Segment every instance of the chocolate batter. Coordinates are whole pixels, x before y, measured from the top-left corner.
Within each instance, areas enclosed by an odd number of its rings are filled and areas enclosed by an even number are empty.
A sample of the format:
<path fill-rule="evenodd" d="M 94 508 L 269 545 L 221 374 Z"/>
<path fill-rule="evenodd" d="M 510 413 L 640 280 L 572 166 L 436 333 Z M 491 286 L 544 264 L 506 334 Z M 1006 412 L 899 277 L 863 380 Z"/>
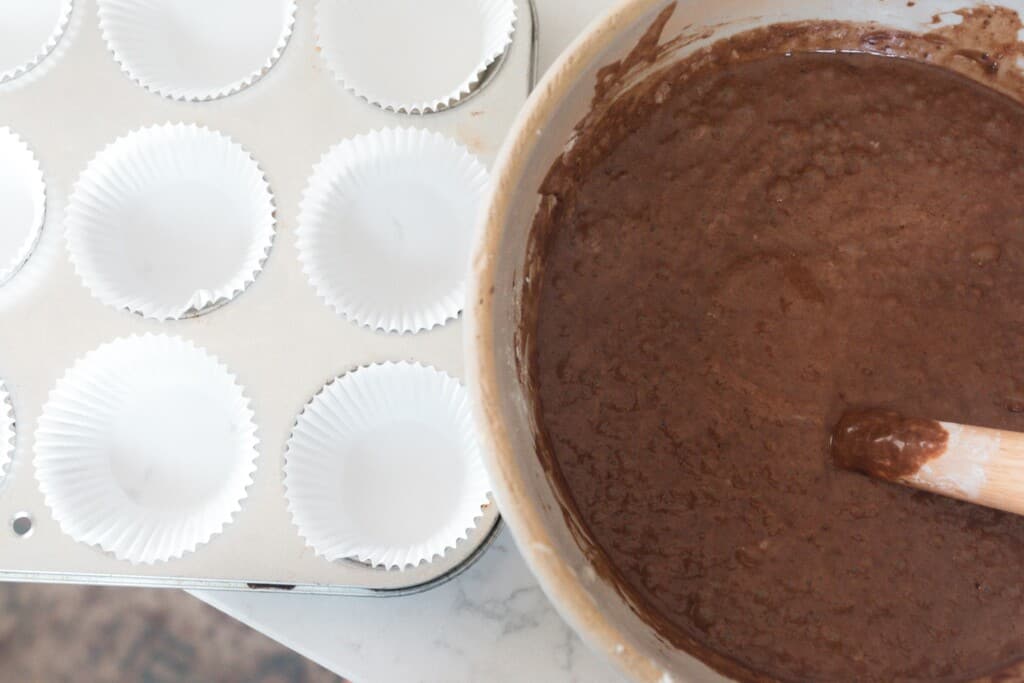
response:
<path fill-rule="evenodd" d="M 832 458 L 837 467 L 863 473 L 878 478 L 894 481 L 916 474 L 925 463 L 944 454 L 950 435 L 941 424 L 933 420 L 907 417 L 895 411 L 872 409 L 857 409 L 845 413 L 832 432 L 830 446 Z"/>
<path fill-rule="evenodd" d="M 964 423 L 1024 431 L 1024 108 L 1008 97 L 951 71 L 903 59 L 831 54 L 771 55 L 761 51 L 754 60 L 705 60 L 648 87 L 642 101 L 606 115 L 548 175 L 535 228 L 544 258 L 532 334 L 526 334 L 543 443 L 572 516 L 594 544 L 620 587 L 665 637 L 740 679 L 800 681 L 961 681 L 996 672 L 1024 658 L 1024 519 L 837 470 L 828 455 L 829 430 L 850 406 L 873 405 Z"/>

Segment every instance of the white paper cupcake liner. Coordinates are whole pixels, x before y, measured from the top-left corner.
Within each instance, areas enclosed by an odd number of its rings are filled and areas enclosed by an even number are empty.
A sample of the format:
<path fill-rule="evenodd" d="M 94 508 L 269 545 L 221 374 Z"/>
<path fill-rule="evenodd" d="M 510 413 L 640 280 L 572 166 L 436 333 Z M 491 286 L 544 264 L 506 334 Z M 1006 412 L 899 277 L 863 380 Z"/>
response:
<path fill-rule="evenodd" d="M 3 37 L 0 41 L 0 83 L 5 83 L 29 72 L 45 59 L 54 49 L 67 28 L 72 9 L 72 0 L 3 0 L 0 4 L 0 25 L 3 29 Z"/>
<path fill-rule="evenodd" d="M 161 320 L 175 319 L 203 313 L 234 298 L 256 279 L 270 250 L 274 235 L 274 201 L 262 170 L 248 152 L 223 134 L 193 125 L 169 124 L 139 129 L 113 142 L 92 160 L 75 185 L 66 214 L 66 235 L 72 262 L 85 285 L 104 304 Z"/>
<path fill-rule="evenodd" d="M 180 557 L 220 533 L 240 507 L 255 468 L 257 438 L 252 412 L 241 388 L 220 361 L 181 338 L 148 335 L 123 338 L 99 347 L 77 362 L 57 383 L 43 409 L 36 432 L 35 470 L 45 501 L 62 530 L 77 541 L 98 546 L 121 559 L 136 563 L 152 563 Z"/>
<path fill-rule="evenodd" d="M 316 12 L 316 25 L 321 52 L 336 78 L 344 87 L 371 103 L 391 111 L 414 113 L 433 112 L 452 106 L 472 91 L 485 71 L 511 44 L 517 10 L 513 0 L 447 0 L 443 3 L 406 0 L 318 0 Z"/>
<path fill-rule="evenodd" d="M 124 72 L 145 89 L 168 98 L 185 101 L 206 101 L 230 95 L 251 85 L 268 72 L 281 56 L 292 33 L 296 8 L 294 0 L 98 0 L 100 28 L 105 42 Z"/>
<path fill-rule="evenodd" d="M 0 379 L 0 482 L 2 482 L 12 459 L 15 446 L 15 418 L 12 402 L 2 379 Z"/>
<path fill-rule="evenodd" d="M 315 168 L 301 200 L 297 241 L 302 268 L 316 290 L 338 313 L 362 325 L 392 332 L 413 332 L 437 326 L 457 316 L 463 307 L 467 272 L 477 215 L 489 177 L 483 165 L 466 149 L 440 134 L 418 129 L 402 128 L 381 130 L 345 140 L 328 151 Z"/>
<path fill-rule="evenodd" d="M 298 530 L 317 554 L 331 561 L 350 557 L 377 566 L 401 569 L 434 559 L 468 535 L 488 500 L 489 486 L 465 389 L 458 381 L 428 366 L 388 363 L 358 369 L 328 384 L 300 413 L 286 449 L 285 478 L 288 505 Z"/>
<path fill-rule="evenodd" d="M 46 191 L 43 173 L 31 150 L 21 138 L 9 128 L 0 127 L 0 286 L 8 281 L 21 267 L 29 257 L 37 242 L 44 224 Z"/>

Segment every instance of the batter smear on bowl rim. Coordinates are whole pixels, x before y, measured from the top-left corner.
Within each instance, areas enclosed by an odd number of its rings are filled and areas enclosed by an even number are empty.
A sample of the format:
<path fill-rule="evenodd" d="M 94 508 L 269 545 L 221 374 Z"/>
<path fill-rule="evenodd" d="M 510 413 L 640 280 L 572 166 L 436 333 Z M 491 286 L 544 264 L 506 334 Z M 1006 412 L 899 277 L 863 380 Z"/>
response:
<path fill-rule="evenodd" d="M 999 8 L 962 12 L 963 24 L 922 37 L 867 25 L 824 23 L 774 26 L 728 38 L 651 77 L 617 100 L 600 101 L 543 183 L 533 236 L 541 277 L 527 289 L 522 339 L 529 362 L 543 454 L 579 533 L 599 551 L 600 564 L 664 637 L 739 680 L 826 681 L 962 681 L 1014 670 L 1024 657 L 1024 519 L 837 470 L 827 455 L 829 434 L 838 417 L 853 407 L 874 406 L 983 426 L 1024 431 L 1024 107 L 1014 98 L 1017 16 Z"/>

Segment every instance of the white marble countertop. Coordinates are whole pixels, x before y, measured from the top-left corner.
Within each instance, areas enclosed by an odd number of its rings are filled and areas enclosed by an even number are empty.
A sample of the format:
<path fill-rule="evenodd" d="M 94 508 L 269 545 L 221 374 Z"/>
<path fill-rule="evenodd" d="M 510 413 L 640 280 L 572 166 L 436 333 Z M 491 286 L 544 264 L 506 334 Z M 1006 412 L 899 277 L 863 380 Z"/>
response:
<path fill-rule="evenodd" d="M 422 594 L 398 598 L 364 598 L 206 591 L 193 594 L 355 683 L 402 681 L 443 682 L 583 681 L 593 683 L 622 680 L 613 670 L 586 647 L 556 613 L 527 568 L 508 530 L 503 530 L 494 544 L 475 565 L 451 582 Z M 539 13 L 540 69 L 545 70 L 587 23 L 614 4 L 616 0 L 535 0 Z"/>

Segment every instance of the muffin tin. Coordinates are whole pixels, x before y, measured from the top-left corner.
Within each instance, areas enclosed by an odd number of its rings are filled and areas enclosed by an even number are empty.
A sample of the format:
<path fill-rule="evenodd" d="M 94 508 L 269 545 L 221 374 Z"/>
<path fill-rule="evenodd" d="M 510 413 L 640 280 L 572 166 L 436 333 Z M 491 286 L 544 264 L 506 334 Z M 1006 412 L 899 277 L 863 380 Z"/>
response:
<path fill-rule="evenodd" d="M 181 73 L 146 75 L 153 57 L 114 55 L 130 48 L 110 45 L 113 22 L 135 5 L 158 6 L 156 0 L 99 0 L 108 11 L 103 34 L 97 0 L 76 0 L 55 47 L 0 85 L 0 122 L 30 149 L 45 179 L 45 223 L 30 255 L 0 291 L 0 580 L 385 595 L 415 592 L 444 581 L 466 567 L 489 544 L 500 521 L 495 505 L 485 501 L 474 526 L 450 548 L 436 538 L 406 554 L 315 548 L 296 525 L 284 474 L 292 435 L 310 427 L 301 417 L 347 379 L 404 369 L 421 384 L 444 386 L 445 401 L 462 406 L 450 393 L 462 373 L 461 320 L 453 320 L 465 280 L 446 282 L 441 303 L 424 313 L 388 298 L 386 314 L 367 314 L 335 304 L 302 266 L 299 215 L 318 208 L 303 195 L 313 191 L 314 173 L 345 165 L 335 150 L 346 141 L 385 137 L 394 145 L 425 149 L 458 172 L 468 194 L 474 194 L 533 83 L 536 51 L 535 14 L 530 0 L 515 0 L 516 20 L 510 44 L 487 68 L 476 87 L 423 116 L 390 112 L 355 95 L 339 82 L 318 46 L 315 3 L 260 0 L 262 41 L 270 47 L 266 63 L 242 71 L 220 70 L 223 82 L 181 83 Z M 108 189 L 141 186 L 146 173 L 180 173 L 184 198 L 194 196 L 186 184 L 196 174 L 172 159 L 160 167 L 119 165 L 145 142 L 163 137 L 194 146 L 200 165 L 239 189 L 224 200 L 253 208 L 244 221 L 247 254 L 237 276 L 210 288 L 202 284 L 155 302 L 138 291 L 140 281 L 152 284 L 165 250 L 134 258 L 125 224 L 152 226 L 166 221 L 186 200 L 166 196 L 125 204 Z M 181 453 L 182 468 L 221 468 L 224 474 L 188 478 L 178 494 L 184 499 L 213 479 L 228 482 L 212 499 L 226 525 L 185 521 L 163 533 L 167 543 L 132 542 L 129 533 L 90 535 L 89 520 L 102 513 L 53 504 L 56 499 L 79 502 L 91 482 L 112 476 L 133 481 L 132 495 L 146 496 L 147 468 L 101 463 L 92 479 L 64 465 L 61 454 L 78 448 L 79 412 Z M 226 403 L 236 433 L 218 434 L 220 447 L 200 459 L 191 428 L 141 408 L 138 415 L 97 412 L 67 381 L 85 373 L 87 393 L 110 378 L 121 392 L 136 368 L 154 366 L 144 358 L 151 346 L 180 364 L 155 372 L 171 387 L 176 376 L 209 376 L 218 396 L 180 394 L 177 400 L 193 401 L 194 422 Z M 386 258 L 386 241 L 378 267 L 398 284 L 437 279 L 435 273 L 408 273 L 402 258 Z M 379 508 L 383 520 L 401 506 L 385 495 L 350 507 L 362 516 Z M 364 205 L 355 228 L 370 232 L 378 226 Z M 127 529 L 146 521 L 108 504 Z M 107 357 L 101 371 L 81 366 L 96 354 Z M 456 506 L 459 521 L 484 499 Z M 429 248 L 462 248 L 443 235 Z M 387 59 L 393 37 L 381 35 L 381 59 Z M 459 262 L 462 254 L 440 251 L 439 262 Z M 216 247 L 204 244 L 194 250 L 200 260 Z M 85 239 L 111 229 L 98 246 Z M 376 259 L 356 230 L 366 259 Z M 394 467 L 412 468 L 397 452 Z M 307 475 L 303 485 L 316 489 L 316 478 Z M 376 467 L 377 487 L 388 469 Z M 196 534 L 182 537 L 182 523 Z"/>

